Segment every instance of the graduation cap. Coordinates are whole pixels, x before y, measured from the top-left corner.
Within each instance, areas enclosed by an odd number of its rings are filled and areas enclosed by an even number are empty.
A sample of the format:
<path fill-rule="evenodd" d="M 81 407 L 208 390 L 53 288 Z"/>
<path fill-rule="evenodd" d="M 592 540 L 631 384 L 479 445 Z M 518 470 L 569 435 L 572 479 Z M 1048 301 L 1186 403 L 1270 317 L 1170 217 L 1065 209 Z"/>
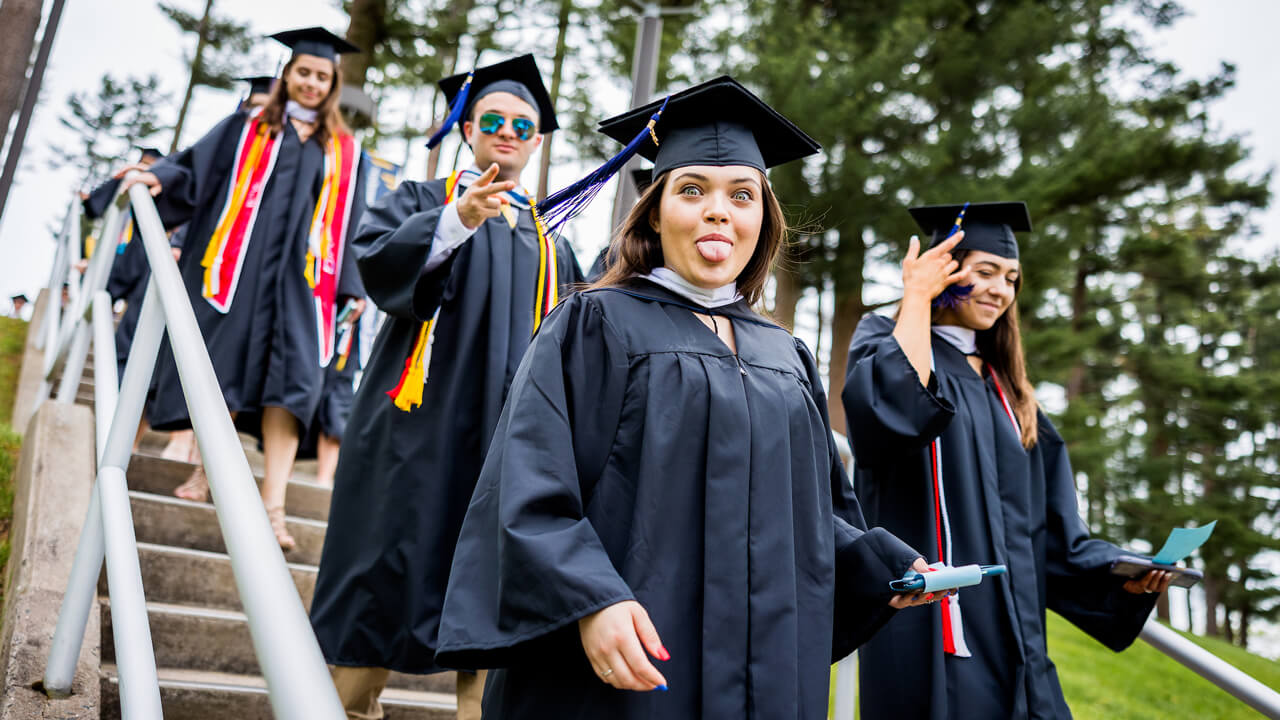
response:
<path fill-rule="evenodd" d="M 454 75 L 440 80 L 437 84 L 445 96 L 450 108 L 448 114 L 439 129 L 427 142 L 428 148 L 434 148 L 455 124 L 460 124 L 463 117 L 469 117 L 476 102 L 486 95 L 497 92 L 506 92 L 515 95 L 538 111 L 539 133 L 549 133 L 559 128 L 553 104 L 540 75 L 533 55 L 526 54 L 491 65 L 475 69 L 471 72 Z"/>
<path fill-rule="evenodd" d="M 570 220 L 592 199 L 602 185 L 636 153 L 653 162 L 652 177 L 657 178 L 675 168 L 697 165 L 718 166 L 750 166 L 760 171 L 819 152 L 820 145 L 783 116 L 729 76 L 721 76 L 601 122 L 599 131 L 625 145 L 624 149 L 587 177 L 550 196 L 538 205 L 552 230 Z"/>
<path fill-rule="evenodd" d="M 155 147 L 140 147 L 141 155 L 142 159 L 150 158 L 157 160 L 164 158 L 164 153 Z"/>
<path fill-rule="evenodd" d="M 652 168 L 639 168 L 630 171 L 632 180 L 638 192 L 643 193 L 653 181 L 653 172 Z"/>
<path fill-rule="evenodd" d="M 276 79 L 274 76 L 262 75 L 258 76 L 251 76 L 236 78 L 237 81 L 245 82 L 249 84 L 249 94 L 270 94 Z"/>
<path fill-rule="evenodd" d="M 304 54 L 311 55 L 327 59 L 336 62 L 337 55 L 343 53 L 361 52 L 360 48 L 322 27 L 310 27 L 279 32 L 268 36 L 293 49 L 293 55 Z"/>
<path fill-rule="evenodd" d="M 1019 256 L 1015 233 L 1032 231 L 1027 205 L 1023 202 L 990 202 L 959 205 L 941 205 L 921 206 L 909 208 L 910 214 L 924 232 L 932 235 L 930 246 L 937 245 L 950 235 L 960 212 L 964 210 L 962 225 L 965 236 L 956 249 L 977 250 L 1016 260 Z"/>
<path fill-rule="evenodd" d="M 25 303 L 29 302 L 29 298 L 24 294 L 19 294 L 11 296 L 11 302 L 15 303 L 19 301 Z"/>
<path fill-rule="evenodd" d="M 657 177 L 674 168 L 695 165 L 723 166 L 744 165 L 763 170 L 816 153 L 821 149 L 819 144 L 759 98 L 729 76 L 721 76 L 671 96 L 654 130 L 658 143 L 641 144 L 637 152 L 654 163 L 653 176 Z M 599 131 L 624 144 L 646 127 L 649 117 L 664 101 L 658 101 L 601 122 Z"/>
<path fill-rule="evenodd" d="M 1014 232 L 1030 232 L 1031 223 L 1025 202 L 993 202 L 989 203 L 965 203 L 961 205 L 934 205 L 909 208 L 909 212 L 922 230 L 932 235 L 931 248 L 960 230 L 964 230 L 964 237 L 955 248 L 988 252 L 1004 258 L 1018 259 L 1019 253 Z M 953 284 L 944 289 L 932 302 L 934 308 L 954 308 L 966 301 L 974 286 Z"/>

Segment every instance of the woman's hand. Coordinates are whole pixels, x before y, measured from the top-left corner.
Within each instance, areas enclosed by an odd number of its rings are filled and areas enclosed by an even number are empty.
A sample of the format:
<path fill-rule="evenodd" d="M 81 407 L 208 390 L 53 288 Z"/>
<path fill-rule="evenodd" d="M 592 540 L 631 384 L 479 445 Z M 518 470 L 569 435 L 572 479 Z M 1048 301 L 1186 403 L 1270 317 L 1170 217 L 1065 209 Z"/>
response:
<path fill-rule="evenodd" d="M 142 184 L 150 188 L 150 193 L 152 197 L 158 196 L 162 189 L 160 180 L 151 172 L 140 172 L 140 173 L 124 181 L 121 188 L 120 192 L 125 193 L 133 184 Z M 139 169 L 139 166 L 130 166 L 116 175 L 117 179 L 125 173 L 131 170 Z"/>
<path fill-rule="evenodd" d="M 1152 569 L 1142 576 L 1128 581 L 1124 583 L 1124 589 L 1131 594 L 1162 593 L 1168 588 L 1174 576 L 1172 572 Z"/>
<path fill-rule="evenodd" d="M 354 324 L 362 315 L 366 307 L 366 301 L 361 298 L 356 298 L 353 306 L 353 310 L 346 320 L 350 323 Z"/>
<path fill-rule="evenodd" d="M 890 601 L 890 606 L 896 609 L 902 609 L 924 605 L 931 604 L 956 593 L 955 588 L 941 592 L 933 592 L 917 591 L 895 595 Z M 922 574 L 932 571 L 923 558 L 917 558 L 911 569 Z"/>
<path fill-rule="evenodd" d="M 647 658 L 645 651 L 662 662 L 671 659 L 660 640 L 657 632 L 644 608 L 637 601 L 623 601 L 607 607 L 583 618 L 578 621 L 581 642 L 591 665 L 597 676 L 606 683 L 618 689 L 641 691 L 666 690 L 666 680 Z"/>
<path fill-rule="evenodd" d="M 457 202 L 458 215 L 464 226 L 471 230 L 475 230 L 487 219 L 498 216 L 508 201 L 501 193 L 514 189 L 517 183 L 511 181 L 493 182 L 500 169 L 498 163 L 493 163 L 462 195 Z"/>
<path fill-rule="evenodd" d="M 968 275 L 968 270 L 959 270 L 960 263 L 953 259 L 950 252 L 964 237 L 965 232 L 961 231 L 926 251 L 920 253 L 920 239 L 916 236 L 911 237 L 907 253 L 902 263 L 903 273 L 904 296 L 913 296 L 918 299 L 931 301 L 950 285 L 964 281 Z"/>

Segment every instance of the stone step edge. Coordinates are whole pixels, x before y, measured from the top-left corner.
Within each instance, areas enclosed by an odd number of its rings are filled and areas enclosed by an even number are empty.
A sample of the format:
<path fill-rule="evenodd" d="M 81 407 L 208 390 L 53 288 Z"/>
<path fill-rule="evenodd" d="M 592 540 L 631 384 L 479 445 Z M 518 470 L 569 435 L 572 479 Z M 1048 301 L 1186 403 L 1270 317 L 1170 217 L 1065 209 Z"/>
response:
<path fill-rule="evenodd" d="M 136 499 L 148 502 L 206 509 L 211 509 L 216 513 L 216 506 L 211 502 L 199 502 L 171 496 L 135 490 L 131 490 L 127 493 L 131 499 Z M 311 526 L 318 529 L 323 530 L 327 528 L 327 522 L 293 515 L 286 515 L 286 520 L 292 523 Z"/>
<path fill-rule="evenodd" d="M 229 554 L 177 546 L 143 542 L 137 542 L 136 546 L 140 553 L 144 551 L 181 557 L 208 559 L 230 563 Z M 287 567 L 291 570 L 305 573 L 314 574 L 318 573 L 318 566 L 304 563 L 286 562 Z"/>
<path fill-rule="evenodd" d="M 161 688 L 216 691 L 262 695 L 267 695 L 266 681 L 260 675 L 242 675 L 198 670 L 167 668 L 157 668 L 157 674 Z M 410 690 L 401 688 L 385 688 L 380 698 L 384 705 L 444 710 L 456 710 L 456 696 L 452 694 Z M 113 663 L 102 663 L 100 675 L 107 682 L 118 683 L 118 669 Z"/>

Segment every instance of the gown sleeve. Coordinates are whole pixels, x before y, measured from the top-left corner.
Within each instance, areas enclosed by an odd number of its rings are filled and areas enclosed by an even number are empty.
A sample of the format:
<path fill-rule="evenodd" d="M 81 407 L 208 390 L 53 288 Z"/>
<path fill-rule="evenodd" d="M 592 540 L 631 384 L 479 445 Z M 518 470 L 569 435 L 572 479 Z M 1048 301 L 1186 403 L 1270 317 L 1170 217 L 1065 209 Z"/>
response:
<path fill-rule="evenodd" d="M 336 295 L 340 298 L 346 297 L 362 299 L 367 295 L 360 277 L 359 269 L 356 264 L 353 242 L 358 227 L 366 209 L 366 197 L 365 188 L 367 180 L 368 161 L 366 156 L 362 152 L 357 174 L 356 190 L 352 193 L 352 205 L 346 227 L 346 234 Z"/>
<path fill-rule="evenodd" d="M 913 455 L 942 433 L 955 415 L 954 405 L 938 395 L 936 377 L 930 379 L 929 387 L 925 387 L 892 333 L 895 325 L 889 318 L 870 313 L 859 323 L 850 348 L 842 399 L 846 413 L 849 436 L 856 460 L 860 466 L 869 467 Z"/>
<path fill-rule="evenodd" d="M 444 204 L 444 182 L 434 181 L 429 183 L 404 182 L 393 192 L 386 195 L 365 212 L 352 242 L 353 255 L 366 291 L 382 311 L 397 317 L 422 321 L 430 320 L 441 301 L 452 266 L 452 258 L 429 272 L 424 269 Z"/>
<path fill-rule="evenodd" d="M 1046 562 L 1047 606 L 1114 651 L 1124 650 L 1138 637 L 1158 598 L 1158 594 L 1132 594 L 1123 589 L 1124 579 L 1110 574 L 1110 563 L 1124 551 L 1111 543 L 1091 538 L 1078 512 L 1074 479 L 1064 442 L 1048 419 L 1040 413 L 1037 450 L 1042 456 L 1045 475 L 1047 515 Z"/>
<path fill-rule="evenodd" d="M 108 278 L 106 289 L 113 301 L 122 299 L 134 292 L 138 285 L 149 277 L 149 268 L 141 238 L 136 237 L 127 244 L 118 247 L 117 254 L 113 261 Z"/>
<path fill-rule="evenodd" d="M 542 655 L 547 643 L 568 642 L 567 636 L 555 632 L 600 609 L 635 597 L 631 589 L 618 573 L 591 522 L 585 516 L 585 501 L 605 466 L 620 418 L 629 360 L 623 341 L 588 294 L 576 293 L 565 299 L 542 326 L 519 367 L 460 533 L 442 613 L 437 660 L 443 666 L 461 668 L 501 667 Z"/>
<path fill-rule="evenodd" d="M 829 444 L 835 559 L 835 595 L 831 661 L 835 662 L 851 653 L 872 636 L 898 612 L 888 604 L 895 594 L 889 587 L 889 582 L 900 578 L 921 554 L 883 528 L 867 528 L 860 507 L 834 441 Z M 806 368 L 813 399 L 822 417 L 826 434 L 831 437 L 826 398 L 813 357 L 802 341 L 796 340 L 797 350 Z"/>
<path fill-rule="evenodd" d="M 149 169 L 161 182 L 161 194 L 155 198 L 157 210 L 166 228 L 171 228 L 190 220 L 198 208 L 213 202 L 227 181 L 235 155 L 234 151 L 247 117 L 244 113 L 238 112 L 226 117 L 192 146 L 157 162 Z"/>
<path fill-rule="evenodd" d="M 98 186 L 82 202 L 84 213 L 89 219 L 96 220 L 102 216 L 111 202 L 114 198 L 121 183 L 120 179 L 111 179 Z"/>

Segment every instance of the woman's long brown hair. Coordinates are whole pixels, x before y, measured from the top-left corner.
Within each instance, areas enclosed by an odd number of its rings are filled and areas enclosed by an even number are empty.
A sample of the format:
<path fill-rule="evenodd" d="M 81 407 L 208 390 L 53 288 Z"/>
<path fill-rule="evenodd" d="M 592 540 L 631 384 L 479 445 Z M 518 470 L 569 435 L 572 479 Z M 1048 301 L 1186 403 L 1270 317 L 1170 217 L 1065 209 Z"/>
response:
<path fill-rule="evenodd" d="M 317 123 L 312 135 L 322 145 L 328 142 L 332 134 L 351 134 L 338 109 L 342 86 L 342 72 L 338 63 L 334 61 L 331 89 L 317 110 Z M 263 107 L 262 118 L 274 135 L 283 129 L 285 105 L 289 99 L 287 81 L 295 62 L 296 56 L 290 59 L 281 72 L 280 77 L 274 84 L 268 101 Z"/>
<path fill-rule="evenodd" d="M 650 221 L 658 216 L 661 199 L 670 176 L 669 171 L 654 180 L 628 214 L 610 245 L 604 274 L 590 288 L 621 286 L 632 276 L 647 274 L 664 264 L 660 237 Z M 783 247 L 787 236 L 787 224 L 781 207 L 766 178 L 761 174 L 763 217 L 759 239 L 754 253 L 736 280 L 738 292 L 754 307 L 763 296 L 764 286 Z"/>
<path fill-rule="evenodd" d="M 1008 395 L 1008 400 L 1021 429 L 1022 446 L 1028 449 L 1036 445 L 1038 434 L 1037 404 L 1033 386 L 1028 378 L 1018 318 L 1017 297 L 1021 290 L 1022 276 L 1020 272 L 1014 282 L 1015 297 L 1008 308 L 989 330 L 981 330 L 976 333 L 977 348 L 984 362 L 989 366 Z M 952 250 L 952 257 L 963 265 L 968 250 Z M 938 311 L 933 313 L 936 320 Z"/>

